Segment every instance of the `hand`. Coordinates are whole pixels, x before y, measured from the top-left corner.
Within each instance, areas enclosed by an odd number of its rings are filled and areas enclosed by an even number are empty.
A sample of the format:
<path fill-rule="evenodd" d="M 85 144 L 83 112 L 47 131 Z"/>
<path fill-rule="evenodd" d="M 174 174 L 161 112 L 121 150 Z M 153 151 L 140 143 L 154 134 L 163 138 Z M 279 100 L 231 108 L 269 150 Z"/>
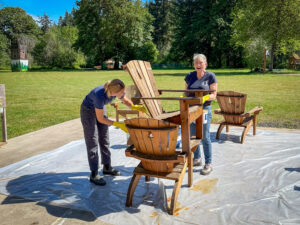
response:
<path fill-rule="evenodd" d="M 142 105 L 136 105 L 132 104 L 131 107 L 132 110 L 135 110 L 145 113 L 147 112 L 146 108 Z"/>
<path fill-rule="evenodd" d="M 128 133 L 128 130 L 125 124 L 125 123 L 118 122 L 114 121 L 113 124 L 113 126 L 119 127 L 120 129 L 127 133 Z"/>
<path fill-rule="evenodd" d="M 203 104 L 207 101 L 209 100 L 210 96 L 209 94 L 202 97 L 202 102 Z"/>

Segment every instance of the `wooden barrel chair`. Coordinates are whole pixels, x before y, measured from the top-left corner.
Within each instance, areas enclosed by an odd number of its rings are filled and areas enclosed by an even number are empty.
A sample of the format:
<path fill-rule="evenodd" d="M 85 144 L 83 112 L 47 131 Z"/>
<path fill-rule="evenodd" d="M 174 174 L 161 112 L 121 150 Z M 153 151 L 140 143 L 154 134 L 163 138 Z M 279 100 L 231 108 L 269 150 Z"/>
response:
<path fill-rule="evenodd" d="M 246 104 L 247 94 L 231 91 L 222 91 L 217 93 L 217 99 L 220 109 L 216 109 L 213 113 L 221 115 L 225 118 L 221 121 L 216 135 L 216 139 L 219 139 L 221 132 L 226 125 L 226 132 L 229 132 L 229 126 L 233 126 L 244 127 L 244 129 L 241 138 L 241 143 L 244 143 L 245 137 L 251 126 L 253 125 L 253 135 L 256 135 L 257 116 L 259 112 L 263 110 L 263 107 L 256 107 L 245 113 L 245 108 Z"/>
<path fill-rule="evenodd" d="M 132 199 L 137 185 L 142 175 L 145 176 L 147 181 L 150 177 L 154 177 L 173 180 L 175 181 L 170 206 L 168 210 L 171 215 L 173 215 L 175 211 L 178 194 L 188 165 L 187 154 L 176 150 L 176 146 L 178 133 L 178 125 L 165 121 L 149 118 L 136 118 L 132 119 L 124 120 L 134 144 L 128 148 L 125 153 L 127 157 L 133 157 L 141 160 L 140 164 L 135 169 L 128 189 L 126 206 L 132 206 Z"/>

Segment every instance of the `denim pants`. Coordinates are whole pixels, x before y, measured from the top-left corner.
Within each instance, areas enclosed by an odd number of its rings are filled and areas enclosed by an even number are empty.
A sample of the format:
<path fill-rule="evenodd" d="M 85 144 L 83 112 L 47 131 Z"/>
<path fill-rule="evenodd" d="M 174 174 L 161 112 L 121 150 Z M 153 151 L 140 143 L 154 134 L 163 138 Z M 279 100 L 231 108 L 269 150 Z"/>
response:
<path fill-rule="evenodd" d="M 204 106 L 203 109 L 207 110 L 207 123 L 205 124 L 203 124 L 203 138 L 202 140 L 203 150 L 205 158 L 205 164 L 210 164 L 212 161 L 212 149 L 210 135 L 210 124 L 212 116 L 211 110 L 211 106 L 210 105 L 208 106 Z M 199 159 L 201 158 L 200 147 L 200 143 L 194 153 L 194 159 Z M 191 135 L 194 131 L 195 133 L 195 123 L 191 124 Z"/>
<path fill-rule="evenodd" d="M 81 109 L 80 113 L 81 121 L 83 127 L 84 135 L 87 151 L 89 166 L 91 171 L 98 171 L 99 166 L 98 145 L 100 146 L 101 163 L 105 165 L 111 165 L 111 154 L 109 148 L 110 143 L 109 142 L 109 138 L 108 125 L 99 123 L 96 117 L 95 109 L 90 109 L 81 104 Z"/>

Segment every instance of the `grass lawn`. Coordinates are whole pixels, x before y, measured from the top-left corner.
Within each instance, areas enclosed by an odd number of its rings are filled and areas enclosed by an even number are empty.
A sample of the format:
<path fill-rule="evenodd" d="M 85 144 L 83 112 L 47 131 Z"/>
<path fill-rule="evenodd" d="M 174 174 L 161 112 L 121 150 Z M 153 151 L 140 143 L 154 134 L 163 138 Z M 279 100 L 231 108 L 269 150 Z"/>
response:
<path fill-rule="evenodd" d="M 127 85 L 133 83 L 128 73 L 121 71 L 84 71 L 42 72 L 38 71 L 34 72 L 25 72 L 21 73 L 17 72 L 0 71 L 0 83 L 6 84 L 8 139 L 17 136 L 46 127 L 79 117 L 79 110 L 81 102 L 87 93 L 93 88 L 104 83 L 108 80 L 116 78 L 123 80 Z M 264 106 L 264 111 L 260 113 L 258 120 L 258 126 L 278 127 L 293 128 L 300 129 L 300 75 L 264 74 L 249 73 L 247 69 L 211 69 L 216 73 L 218 81 L 218 90 L 232 90 L 247 93 L 247 110 L 255 106 Z M 154 70 L 155 77 L 158 88 L 165 89 L 184 89 L 184 76 L 192 70 L 168 70 Z M 163 105 L 166 111 L 170 111 L 178 109 L 180 105 L 175 101 L 163 101 Z M 109 106 L 108 111 L 109 116 L 114 116 L 114 109 Z M 221 116 L 213 115 L 213 122 L 220 120 Z M 178 96 L 178 93 L 169 93 L 163 96 Z M 213 104 L 213 109 L 219 108 L 216 100 Z"/>

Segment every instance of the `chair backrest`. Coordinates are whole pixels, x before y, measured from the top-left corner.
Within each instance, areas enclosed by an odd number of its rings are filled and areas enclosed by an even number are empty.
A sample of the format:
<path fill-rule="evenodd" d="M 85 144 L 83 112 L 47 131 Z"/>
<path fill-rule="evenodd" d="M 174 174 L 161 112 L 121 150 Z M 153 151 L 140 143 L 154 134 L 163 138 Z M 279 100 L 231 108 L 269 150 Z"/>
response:
<path fill-rule="evenodd" d="M 235 114 L 242 114 L 245 112 L 245 108 L 247 96 L 247 94 L 231 91 L 222 91 L 217 93 L 217 100 L 222 112 L 226 113 Z"/>
<path fill-rule="evenodd" d="M 6 101 L 5 90 L 5 86 L 4 84 L 0 84 L 0 104 L 1 102 L 0 106 L 1 108 L 5 108 L 6 106 Z"/>
<path fill-rule="evenodd" d="M 129 61 L 126 65 L 126 68 L 128 71 L 133 80 L 135 85 L 139 91 L 142 97 L 159 97 L 159 93 L 156 84 L 152 70 L 151 65 L 149 62 L 138 60 L 131 60 L 133 61 Z M 152 118 L 153 118 L 162 114 L 162 106 L 160 101 L 158 100 L 143 100 Z"/>
<path fill-rule="evenodd" d="M 132 138 L 133 143 L 137 150 L 141 152 L 146 154 L 157 155 L 174 155 L 176 147 L 178 132 L 178 125 L 168 122 L 160 120 L 149 118 L 134 118 L 125 120 L 125 125 L 126 123 L 131 138 Z"/>
<path fill-rule="evenodd" d="M 140 104 L 141 102 L 141 100 L 139 99 L 133 99 L 131 98 L 137 97 L 141 97 L 141 96 L 138 90 L 135 85 L 127 85 L 125 86 L 125 90 L 126 96 L 127 98 L 132 100 L 133 104 Z"/>
<path fill-rule="evenodd" d="M 178 133 L 178 125 L 168 122 L 160 120 L 149 118 L 135 118 L 124 120 L 133 143 L 137 151 L 147 155 L 156 156 L 170 156 L 175 155 L 176 146 Z M 141 162 L 144 168 L 147 170 L 158 172 L 169 172 L 173 170 L 174 163 L 162 163 L 158 161 L 153 160 L 150 162 L 146 160 L 142 160 Z"/>
<path fill-rule="evenodd" d="M 225 120 L 230 123 L 237 124 L 238 124 L 242 123 L 243 119 L 240 115 L 244 113 L 245 112 L 245 108 L 247 96 L 247 94 L 231 91 L 222 91 L 217 93 L 217 100 L 220 107 L 221 111 L 228 115 L 224 115 Z"/>

